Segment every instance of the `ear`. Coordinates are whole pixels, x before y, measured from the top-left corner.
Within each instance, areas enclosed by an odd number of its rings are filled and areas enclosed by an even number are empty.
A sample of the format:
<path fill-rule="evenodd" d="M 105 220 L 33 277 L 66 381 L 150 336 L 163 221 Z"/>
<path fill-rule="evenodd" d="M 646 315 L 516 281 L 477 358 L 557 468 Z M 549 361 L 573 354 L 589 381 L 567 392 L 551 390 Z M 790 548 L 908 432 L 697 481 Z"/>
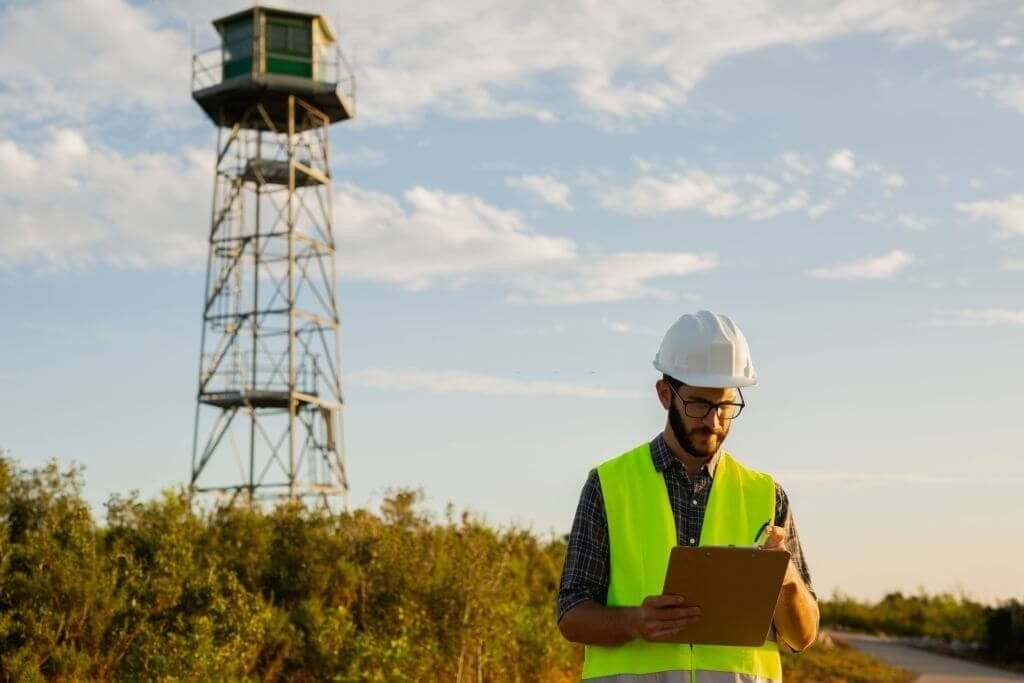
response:
<path fill-rule="evenodd" d="M 660 401 L 663 408 L 667 410 L 670 408 L 672 401 L 672 391 L 670 385 L 665 380 L 661 379 L 656 382 L 656 390 Z"/>

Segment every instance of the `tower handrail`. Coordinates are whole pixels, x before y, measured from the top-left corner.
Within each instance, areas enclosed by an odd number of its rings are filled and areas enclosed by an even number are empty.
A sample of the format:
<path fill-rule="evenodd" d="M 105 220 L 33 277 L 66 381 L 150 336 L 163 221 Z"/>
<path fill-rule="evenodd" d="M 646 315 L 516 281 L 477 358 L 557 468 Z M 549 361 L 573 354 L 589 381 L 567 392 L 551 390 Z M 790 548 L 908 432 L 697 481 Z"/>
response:
<path fill-rule="evenodd" d="M 256 390 L 260 391 L 287 390 L 289 385 L 286 367 L 274 367 L 258 363 L 254 376 L 250 354 L 240 354 L 234 363 L 226 360 L 211 372 L 209 366 L 215 359 L 215 354 L 204 354 L 202 358 L 206 391 L 212 393 L 231 391 Z M 296 367 L 296 388 L 299 392 L 316 395 L 319 384 L 318 377 L 321 369 L 316 354 L 305 354 Z"/>
<path fill-rule="evenodd" d="M 232 47 L 239 47 L 251 41 L 249 57 L 255 59 L 255 55 L 260 54 L 256 37 L 230 41 L 223 41 L 214 46 L 198 50 L 191 55 L 191 92 L 196 92 L 219 85 L 224 82 L 224 64 L 230 60 L 225 57 L 232 52 Z M 335 43 L 320 49 L 319 59 L 294 55 L 286 55 L 287 60 L 310 63 L 312 75 L 310 79 L 321 83 L 334 84 L 351 103 L 355 104 L 356 90 L 356 80 L 354 71 L 339 45 Z"/>

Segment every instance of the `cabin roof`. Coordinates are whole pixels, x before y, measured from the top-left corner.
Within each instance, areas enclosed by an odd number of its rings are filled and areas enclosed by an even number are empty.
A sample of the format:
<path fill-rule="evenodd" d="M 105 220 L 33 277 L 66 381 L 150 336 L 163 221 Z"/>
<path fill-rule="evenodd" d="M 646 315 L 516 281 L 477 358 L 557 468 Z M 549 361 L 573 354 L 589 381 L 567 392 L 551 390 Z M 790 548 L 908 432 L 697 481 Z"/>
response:
<path fill-rule="evenodd" d="M 222 25 L 236 19 L 253 14 L 258 11 L 286 17 L 304 19 L 311 19 L 319 22 L 327 40 L 333 43 L 336 39 L 334 32 L 326 16 L 322 14 L 304 12 L 295 10 L 278 8 L 261 5 L 257 5 L 211 21 L 220 34 Z"/>

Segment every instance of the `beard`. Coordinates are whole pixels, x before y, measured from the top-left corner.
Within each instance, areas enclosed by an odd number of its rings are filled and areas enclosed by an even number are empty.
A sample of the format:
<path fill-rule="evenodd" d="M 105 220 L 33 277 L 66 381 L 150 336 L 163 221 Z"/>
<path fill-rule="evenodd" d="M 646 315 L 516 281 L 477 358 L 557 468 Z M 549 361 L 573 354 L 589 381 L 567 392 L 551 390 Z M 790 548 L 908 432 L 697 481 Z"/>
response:
<path fill-rule="evenodd" d="M 674 403 L 669 409 L 669 424 L 677 441 L 687 453 L 699 459 L 710 460 L 720 448 L 728 432 L 728 428 L 718 432 L 702 426 L 688 431 Z"/>

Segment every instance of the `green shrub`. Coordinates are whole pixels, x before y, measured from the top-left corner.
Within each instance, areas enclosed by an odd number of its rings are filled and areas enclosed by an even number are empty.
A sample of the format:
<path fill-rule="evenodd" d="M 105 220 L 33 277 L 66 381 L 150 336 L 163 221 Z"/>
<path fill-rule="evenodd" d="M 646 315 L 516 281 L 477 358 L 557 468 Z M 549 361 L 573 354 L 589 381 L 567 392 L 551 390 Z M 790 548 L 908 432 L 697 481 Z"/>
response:
<path fill-rule="evenodd" d="M 437 523 L 421 510 L 419 493 L 399 490 L 386 497 L 379 515 L 363 510 L 338 514 L 285 504 L 268 511 L 240 506 L 194 514 L 182 492 L 169 492 L 153 502 L 114 495 L 107 504 L 106 525 L 97 525 L 81 497 L 81 471 L 61 471 L 54 463 L 38 470 L 20 470 L 9 458 L 0 460 L 0 680 L 204 680 L 381 681 L 442 679 L 531 681 L 564 679 L 579 672 L 579 651 L 563 641 L 554 624 L 554 598 L 565 547 L 561 540 L 545 542 L 520 529 L 493 529 L 467 515 Z"/>
<path fill-rule="evenodd" d="M 1024 662 L 1024 604 L 1016 600 L 1011 600 L 992 610 L 986 621 L 986 644 L 988 653 L 997 659 L 1008 662 Z"/>
<path fill-rule="evenodd" d="M 895 636 L 912 637 L 928 637 L 947 641 L 980 642 L 985 640 L 985 625 L 989 608 L 962 596 L 955 596 L 947 593 L 931 596 L 922 592 L 909 597 L 898 592 L 887 595 L 876 604 L 862 603 L 840 594 L 833 595 L 831 599 L 821 601 L 822 624 L 872 633 L 883 633 Z"/>
<path fill-rule="evenodd" d="M 141 501 L 135 496 L 111 496 L 104 525 L 95 523 L 81 495 L 81 471 L 50 466 L 20 470 L 13 461 L 0 457 L 0 681 L 214 680 L 287 681 L 566 681 L 579 679 L 583 651 L 563 639 L 555 626 L 554 603 L 565 550 L 565 539 L 542 539 L 520 528 L 495 529 L 465 513 L 434 520 L 422 510 L 420 493 L 402 490 L 388 494 L 378 514 L 365 510 L 339 513 L 284 504 L 268 511 L 243 505 L 196 513 L 181 492 L 168 492 L 154 501 Z M 1004 657 L 1019 657 L 1023 622 L 1021 603 L 1010 603 L 993 611 L 960 597 L 892 594 L 873 606 L 838 595 L 822 603 L 823 623 L 909 635 L 988 639 Z M 788 680 L 904 680 L 856 654 L 813 650 L 785 661 Z M 858 666 L 878 678 L 852 678 Z"/>

